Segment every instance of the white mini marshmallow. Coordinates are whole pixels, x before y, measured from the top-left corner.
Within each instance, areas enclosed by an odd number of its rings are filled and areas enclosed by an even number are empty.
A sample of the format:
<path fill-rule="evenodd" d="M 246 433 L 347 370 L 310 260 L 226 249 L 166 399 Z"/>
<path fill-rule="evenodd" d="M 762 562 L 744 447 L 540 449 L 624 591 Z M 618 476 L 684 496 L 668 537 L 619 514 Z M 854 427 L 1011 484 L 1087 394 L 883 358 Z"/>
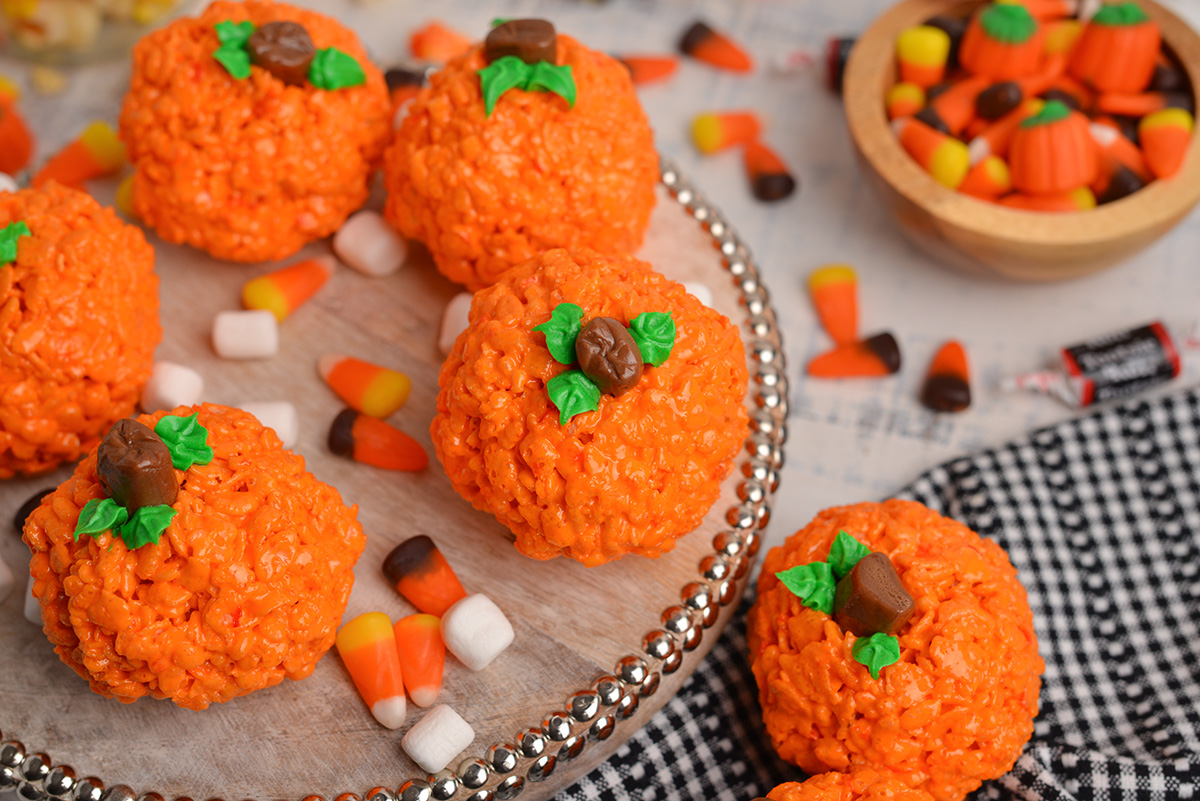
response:
<path fill-rule="evenodd" d="M 14 576 L 11 570 L 1 557 L 0 559 L 0 605 L 4 602 L 11 593 L 14 585 Z"/>
<path fill-rule="evenodd" d="M 447 705 L 441 704 L 430 710 L 403 736 L 401 744 L 403 749 L 422 769 L 431 774 L 439 772 L 447 766 L 473 742 L 475 735 L 473 729 L 460 715 Z"/>
<path fill-rule="evenodd" d="M 332 243 L 336 255 L 350 267 L 368 276 L 379 277 L 389 275 L 398 271 L 407 258 L 407 243 L 387 223 L 381 215 L 374 211 L 362 210 L 352 215 L 334 235 Z"/>
<path fill-rule="evenodd" d="M 298 414 L 296 408 L 292 403 L 284 401 L 254 402 L 241 404 L 240 408 L 256 417 L 265 427 L 273 429 L 282 442 L 284 448 L 292 448 L 297 440 L 299 432 Z"/>
<path fill-rule="evenodd" d="M 690 281 L 683 281 L 683 285 L 687 291 L 698 299 L 705 306 L 712 308 L 712 304 L 713 298 L 711 290 L 704 284 L 700 282 Z"/>
<path fill-rule="evenodd" d="M 26 587 L 24 602 L 24 617 L 31 623 L 40 627 L 43 625 L 40 603 L 33 594 L 34 582 L 32 575 L 30 575 Z"/>
<path fill-rule="evenodd" d="M 275 355 L 279 348 L 278 322 L 274 314 L 266 310 L 229 310 L 218 313 L 214 319 L 212 335 L 212 344 L 217 355 L 226 359 L 260 359 Z"/>
<path fill-rule="evenodd" d="M 467 292 L 458 294 L 449 301 L 443 313 L 438 343 L 439 350 L 443 356 L 447 355 L 452 349 L 457 338 L 467 327 L 470 307 L 474 294 Z"/>
<path fill-rule="evenodd" d="M 5 192 L 14 193 L 19 191 L 19 187 L 15 179 L 6 173 L 0 172 L 0 192 Z"/>
<path fill-rule="evenodd" d="M 204 379 L 198 372 L 188 367 L 171 362 L 154 362 L 151 377 L 143 388 L 140 401 L 141 409 L 148 414 L 162 409 L 169 411 L 179 406 L 193 406 L 200 402 L 204 388 Z"/>
<path fill-rule="evenodd" d="M 472 594 L 463 598 L 451 606 L 442 616 L 441 631 L 447 649 L 470 669 L 478 671 L 487 666 L 513 642 L 515 634 L 511 624 L 496 604 L 484 594 Z"/>

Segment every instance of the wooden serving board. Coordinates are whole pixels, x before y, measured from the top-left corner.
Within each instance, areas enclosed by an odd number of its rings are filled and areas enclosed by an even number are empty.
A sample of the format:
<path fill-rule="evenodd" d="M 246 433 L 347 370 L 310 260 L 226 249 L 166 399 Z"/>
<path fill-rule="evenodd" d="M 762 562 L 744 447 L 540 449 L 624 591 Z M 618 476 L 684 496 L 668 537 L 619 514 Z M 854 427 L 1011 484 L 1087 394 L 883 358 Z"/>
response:
<path fill-rule="evenodd" d="M 235 405 L 253 401 L 289 400 L 297 406 L 302 428 L 296 447 L 315 476 L 337 487 L 347 503 L 356 504 L 368 538 L 344 620 L 375 609 L 396 619 L 414 611 L 382 578 L 381 560 L 399 541 L 424 533 L 436 541 L 468 590 L 486 592 L 507 613 L 516 630 L 515 644 L 483 672 L 473 673 L 449 656 L 439 703 L 448 703 L 474 727 L 476 740 L 451 767 L 540 724 L 545 715 L 564 709 L 569 694 L 586 689 L 626 654 L 640 653 L 643 635 L 660 627 L 662 610 L 680 603 L 681 587 L 699 578 L 698 562 L 709 553 L 742 477 L 736 470 L 701 527 L 658 561 L 633 556 L 592 570 L 564 558 L 542 563 L 519 555 L 496 520 L 475 510 L 455 493 L 436 460 L 421 474 L 389 473 L 333 456 L 324 445 L 329 425 L 343 405 L 317 376 L 317 359 L 329 351 L 350 354 L 404 371 L 414 381 L 411 399 L 390 421 L 414 436 L 433 454 L 429 436 L 441 359 L 436 344 L 442 308 L 460 289 L 437 274 L 424 251 L 415 253 L 400 274 L 375 280 L 343 267 L 317 296 L 281 325 L 281 352 L 267 361 L 235 362 L 216 359 L 208 342 L 212 319 L 219 310 L 239 308 L 240 286 L 275 265 L 248 267 L 215 262 L 198 252 L 151 239 L 157 248 L 165 335 L 157 358 L 188 364 L 204 374 L 206 401 Z M 41 631 L 21 616 L 28 551 L 9 529 L 14 510 L 37 490 L 62 482 L 69 469 L 46 477 L 0 483 L 0 554 L 17 575 L 17 590 L 4 602 L 0 616 L 0 723 L 3 736 L 72 766 L 79 777 L 91 775 L 165 797 L 295 799 L 314 793 L 328 798 L 381 785 L 395 790 L 406 779 L 426 776 L 400 749 L 401 734 L 425 712 L 411 705 L 405 728 L 394 733 L 379 726 L 359 699 L 338 657 L 328 654 L 308 680 L 285 683 L 197 713 L 146 697 L 129 706 L 97 695 L 56 657 Z M 713 291 L 715 308 L 737 322 L 744 318 L 735 287 L 707 233 L 662 188 L 647 243 L 640 254 L 672 279 L 702 281 Z M 608 756 L 674 694 L 709 649 L 732 613 L 735 603 L 725 607 L 700 644 L 607 740 L 589 742 L 584 751 L 540 783 L 525 783 L 524 798 L 548 798 Z M 323 242 L 301 255 L 316 255 L 328 246 Z"/>

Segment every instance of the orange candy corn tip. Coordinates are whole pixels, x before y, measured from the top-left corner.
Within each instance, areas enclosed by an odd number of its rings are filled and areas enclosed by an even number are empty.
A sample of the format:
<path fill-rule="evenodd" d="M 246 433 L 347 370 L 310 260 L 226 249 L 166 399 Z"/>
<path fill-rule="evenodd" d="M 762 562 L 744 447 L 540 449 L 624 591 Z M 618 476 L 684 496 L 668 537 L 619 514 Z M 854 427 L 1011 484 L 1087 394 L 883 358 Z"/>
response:
<path fill-rule="evenodd" d="M 679 48 L 682 53 L 716 68 L 739 72 L 750 72 L 753 68 L 753 61 L 739 45 L 730 38 L 716 31 L 703 22 L 698 21 L 687 29 L 680 41 Z"/>
<path fill-rule="evenodd" d="M 679 59 L 673 55 L 658 56 L 644 55 L 622 55 L 617 58 L 629 71 L 634 84 L 641 85 L 665 80 L 674 75 L 678 68 Z"/>
<path fill-rule="evenodd" d="M 360 695 L 378 722 L 390 729 L 400 728 L 406 716 L 406 705 L 402 674 L 392 624 L 387 615 L 376 611 L 358 616 L 341 627 L 335 638 L 335 645 Z"/>
<path fill-rule="evenodd" d="M 437 21 L 431 21 L 410 36 L 410 49 L 414 57 L 420 60 L 443 63 L 468 51 L 473 44 L 469 38 Z"/>
<path fill-rule="evenodd" d="M 334 392 L 353 409 L 375 418 L 386 418 L 403 406 L 411 393 L 411 380 L 405 374 L 355 358 L 339 354 L 327 354 L 318 361 L 318 370 L 321 376 Z"/>
<path fill-rule="evenodd" d="M 959 341 L 951 340 L 944 343 L 934 356 L 927 373 L 919 399 L 927 407 L 935 411 L 952 412 L 962 411 L 969 407 L 971 400 L 968 364 L 965 350 Z"/>
<path fill-rule="evenodd" d="M 313 296 L 329 279 L 335 270 L 335 261 L 327 256 L 305 260 L 252 279 L 242 287 L 242 301 L 244 308 L 271 311 L 280 323 Z"/>
<path fill-rule="evenodd" d="M 838 345 L 850 345 L 857 339 L 858 331 L 857 277 L 852 266 L 845 264 L 830 264 L 814 270 L 808 277 L 808 288 L 817 314 L 825 330 Z"/>
<path fill-rule="evenodd" d="M 705 154 L 711 154 L 739 144 L 750 142 L 756 139 L 762 130 L 762 125 L 756 113 L 746 111 L 732 111 L 728 112 L 708 112 L 700 114 L 693 119 L 691 130 L 693 141 L 698 150 Z"/>
<path fill-rule="evenodd" d="M 385 577 L 402 596 L 422 612 L 440 617 L 448 609 L 464 597 L 466 593 L 455 573 L 433 541 L 427 535 L 418 535 L 398 544 L 386 557 L 382 567 Z"/>
<path fill-rule="evenodd" d="M 826 378 L 882 377 L 897 372 L 901 365 L 901 356 L 898 343 L 891 333 L 881 333 L 856 343 L 839 347 L 813 358 L 807 365 L 807 372 L 811 377 Z"/>
<path fill-rule="evenodd" d="M 125 149 L 115 130 L 105 121 L 96 121 L 87 126 L 77 139 L 70 143 L 47 161 L 32 179 L 32 185 L 37 188 L 51 179 L 68 186 L 79 187 L 86 181 L 117 173 L 125 162 Z"/>
<path fill-rule="evenodd" d="M 441 633 L 441 623 L 439 617 L 429 614 L 416 614 L 400 619 L 393 628 L 405 687 L 412 702 L 422 708 L 430 707 L 436 700 L 442 686 L 446 649 Z"/>
<path fill-rule="evenodd" d="M 1176 174 L 1181 168 L 1191 142 L 1195 124 L 1193 116 L 1184 109 L 1170 108 L 1150 114 L 1143 118 L 1139 124 L 1138 133 L 1146 163 L 1157 178 L 1167 178 Z"/>
<path fill-rule="evenodd" d="M 428 457 L 423 447 L 415 439 L 389 424 L 351 409 L 345 409 L 334 420 L 328 436 L 328 446 L 334 454 L 347 457 L 359 462 L 384 469 L 410 472 L 422 470 L 428 465 Z"/>

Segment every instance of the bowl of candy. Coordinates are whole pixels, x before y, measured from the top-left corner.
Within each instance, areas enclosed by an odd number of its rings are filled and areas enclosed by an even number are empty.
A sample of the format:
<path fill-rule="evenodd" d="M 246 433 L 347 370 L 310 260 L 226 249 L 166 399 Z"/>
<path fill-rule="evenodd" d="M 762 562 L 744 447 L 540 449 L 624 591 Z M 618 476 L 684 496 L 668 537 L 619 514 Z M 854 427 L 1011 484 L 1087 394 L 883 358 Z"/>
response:
<path fill-rule="evenodd" d="M 989 274 L 1030 281 L 1063 280 L 1116 265 L 1147 246 L 1182 220 L 1200 199 L 1200 158 L 1195 152 L 1195 87 L 1200 85 L 1200 37 L 1177 16 L 1154 1 L 1100 3 L 1093 0 L 904 0 L 880 16 L 855 44 L 844 71 L 843 92 L 849 130 L 865 174 L 910 238 L 946 263 Z"/>
<path fill-rule="evenodd" d="M 130 47 L 152 27 L 181 12 L 190 4 L 187 0 L 0 0 L 0 53 L 9 53 L 26 59 L 50 64 L 65 65 L 87 63 L 126 55 Z"/>

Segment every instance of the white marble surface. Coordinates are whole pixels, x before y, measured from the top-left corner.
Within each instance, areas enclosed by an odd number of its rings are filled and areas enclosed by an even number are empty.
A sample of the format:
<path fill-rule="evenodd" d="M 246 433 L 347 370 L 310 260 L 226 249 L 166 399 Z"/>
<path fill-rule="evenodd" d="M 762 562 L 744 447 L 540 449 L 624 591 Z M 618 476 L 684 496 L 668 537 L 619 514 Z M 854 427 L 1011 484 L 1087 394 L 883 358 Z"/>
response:
<path fill-rule="evenodd" d="M 1200 313 L 1200 218 L 1193 214 L 1165 239 L 1124 265 L 1089 278 L 1056 285 L 1023 285 L 964 276 L 931 261 L 907 242 L 862 180 L 853 158 L 838 99 L 825 91 L 820 65 L 788 76 L 771 73 L 768 62 L 798 48 L 819 56 L 828 37 L 860 32 L 888 0 L 656 0 L 612 0 L 600 4 L 570 0 L 380 0 L 367 4 L 328 0 L 297 1 L 338 16 L 359 32 L 380 65 L 391 65 L 407 58 L 407 33 L 434 16 L 465 32 L 482 34 L 495 16 L 543 16 L 594 47 L 617 53 L 670 51 L 685 26 L 700 16 L 747 44 L 759 58 L 759 68 L 749 77 L 724 73 L 687 61 L 672 81 L 643 88 L 642 99 L 656 130 L 659 147 L 717 204 L 753 249 L 782 320 L 793 390 L 788 459 L 767 542 L 779 542 L 825 506 L 887 496 L 933 465 L 953 456 L 1006 441 L 1027 430 L 1077 414 L 1049 397 L 998 394 L 993 387 L 1002 377 L 1049 363 L 1058 346 L 1158 318 L 1182 336 Z M 898 375 L 882 380 L 830 383 L 805 379 L 802 364 L 829 345 L 812 311 L 803 285 L 809 270 L 829 261 L 849 261 L 859 270 L 862 331 L 892 330 L 901 342 L 906 364 Z M 802 189 L 789 200 L 767 207 L 748 193 L 738 153 L 701 157 L 688 142 L 687 122 L 701 110 L 753 108 L 765 116 L 765 139 L 792 165 Z M 29 96 L 22 105 L 41 135 L 41 154 L 52 152 L 90 118 L 115 119 L 128 70 L 116 63 L 74 72 L 66 94 L 54 97 Z M 964 414 L 942 417 L 923 410 L 916 398 L 926 366 L 941 340 L 955 336 L 967 345 L 974 373 L 975 404 Z M 1168 3 L 1200 27 L 1200 2 L 1175 0 Z M 0 57 L 0 72 L 28 81 L 23 67 Z"/>

